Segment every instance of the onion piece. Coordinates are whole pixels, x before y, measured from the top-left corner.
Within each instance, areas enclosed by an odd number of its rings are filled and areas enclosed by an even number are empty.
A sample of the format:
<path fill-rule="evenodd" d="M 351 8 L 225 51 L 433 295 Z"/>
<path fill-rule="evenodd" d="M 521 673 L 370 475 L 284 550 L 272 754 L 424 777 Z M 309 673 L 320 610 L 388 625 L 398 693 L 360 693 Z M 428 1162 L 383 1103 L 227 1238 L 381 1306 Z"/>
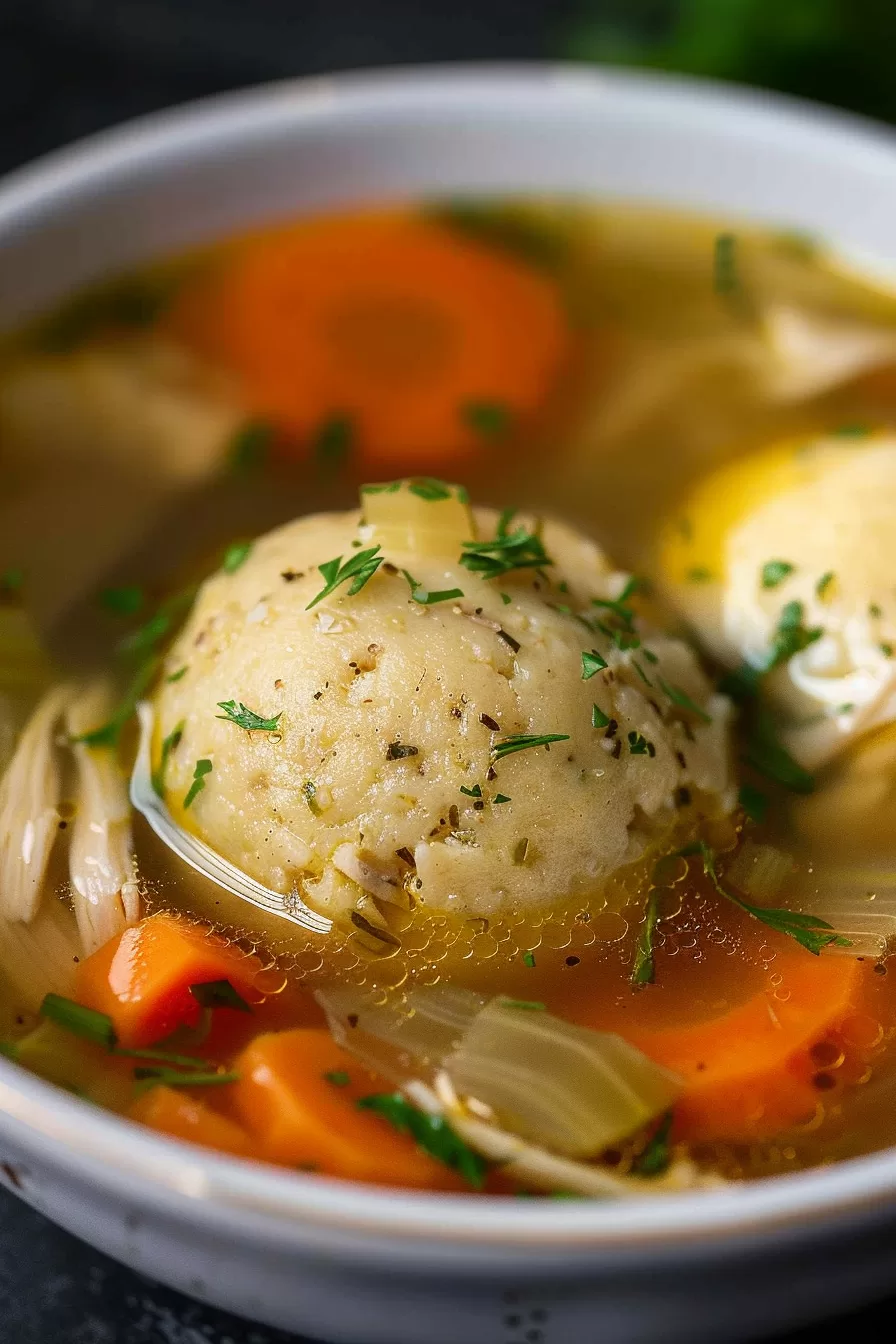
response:
<path fill-rule="evenodd" d="M 140 900 L 135 867 L 127 783 L 113 748 L 92 746 L 73 740 L 72 747 L 77 773 L 77 809 L 70 840 L 69 864 L 75 914 L 85 949 L 91 953 L 140 917 Z M 74 740 L 108 720 L 116 704 L 111 685 L 104 680 L 92 684 L 69 705 L 67 716 L 68 731 Z"/>
<path fill-rule="evenodd" d="M 405 1091 L 411 1101 L 421 1109 L 444 1116 L 458 1136 L 483 1157 L 501 1165 L 502 1174 L 526 1187 L 547 1192 L 613 1199 L 649 1198 L 659 1194 L 721 1187 L 727 1183 L 714 1173 L 701 1172 L 689 1159 L 674 1159 L 664 1174 L 649 1178 L 620 1175 L 605 1167 L 560 1157 L 471 1114 L 454 1095 L 443 1077 L 437 1079 L 434 1089 L 420 1082 L 407 1084 Z"/>
<path fill-rule="evenodd" d="M 379 543 L 385 551 L 449 558 L 456 562 L 462 542 L 472 540 L 475 535 L 472 513 L 465 493 L 458 487 L 443 486 L 438 482 L 408 480 L 385 486 L 362 487 L 361 500 L 364 513 L 363 539 L 373 544 Z"/>
<path fill-rule="evenodd" d="M 795 865 L 791 855 L 775 846 L 748 841 L 742 846 L 726 874 L 726 880 L 759 904 L 770 903 L 776 898 L 787 878 L 793 873 Z"/>
<path fill-rule="evenodd" d="M 362 991 L 348 987 L 318 991 L 317 998 L 325 1010 L 336 1038 L 369 1066 L 404 1087 L 409 1078 L 430 1081 L 442 1072 L 471 1107 L 496 1115 L 501 1125 L 519 1136 L 566 1156 L 591 1156 L 626 1138 L 663 1112 L 680 1096 L 681 1082 L 618 1036 L 575 1026 L 540 1009 L 514 1006 L 514 1000 L 486 1000 L 470 991 L 445 985 L 409 993 L 406 1008 L 375 1005 Z"/>
<path fill-rule="evenodd" d="M 71 686 L 64 684 L 55 687 L 42 699 L 22 733 L 12 758 L 0 784 L 0 917 L 30 921 L 36 913 L 40 903 L 47 865 L 58 830 L 61 780 L 54 738 L 58 723 L 73 694 Z"/>
<path fill-rule="evenodd" d="M 598 1032 L 570 1024 L 546 1012 L 513 1005 L 515 1001 L 498 999 L 490 1001 L 476 1016 L 455 1051 L 445 1061 L 445 1070 L 458 1092 L 488 1106 L 507 1130 L 568 1157 L 590 1157 L 627 1138 L 669 1108 L 681 1093 L 681 1082 L 615 1033 Z"/>

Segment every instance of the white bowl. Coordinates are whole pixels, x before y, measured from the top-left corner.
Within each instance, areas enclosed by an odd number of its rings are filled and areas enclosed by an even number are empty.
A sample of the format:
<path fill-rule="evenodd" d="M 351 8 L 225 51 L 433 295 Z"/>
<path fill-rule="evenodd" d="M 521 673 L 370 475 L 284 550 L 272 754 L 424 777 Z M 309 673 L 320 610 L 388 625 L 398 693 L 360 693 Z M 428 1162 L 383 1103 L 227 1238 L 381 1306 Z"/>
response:
<path fill-rule="evenodd" d="M 22 1197 L 72 1231 L 128 1264 L 196 1296 L 265 1322 L 352 1344 L 562 1344 L 739 1339 L 846 1308 L 896 1285 L 896 1152 L 712 1193 L 624 1205 L 419 1195 L 370 1189 L 228 1159 L 162 1138 L 74 1099 L 0 1059 L 0 1169 Z M 680 81 L 564 68 L 413 70 L 282 84 L 155 117 L 100 137 L 10 177 L 0 191 L 0 304 L 4 326 L 102 273 L 279 214 L 429 193 L 555 191 L 649 200 L 821 232 L 884 270 L 896 261 L 896 149 L 890 136 L 871 125 L 785 101 Z"/>

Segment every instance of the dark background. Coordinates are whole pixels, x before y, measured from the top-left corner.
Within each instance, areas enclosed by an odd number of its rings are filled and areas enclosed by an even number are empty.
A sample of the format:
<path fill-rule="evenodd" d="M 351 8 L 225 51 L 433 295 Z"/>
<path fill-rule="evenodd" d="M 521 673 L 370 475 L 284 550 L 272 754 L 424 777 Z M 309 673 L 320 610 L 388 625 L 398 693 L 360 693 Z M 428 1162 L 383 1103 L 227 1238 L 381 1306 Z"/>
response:
<path fill-rule="evenodd" d="M 896 0 L 449 0 L 54 0 L 0 0 L 0 173 L 93 130 L 173 103 L 270 78 L 376 65 L 455 60 L 593 59 L 682 71 L 778 88 L 896 122 Z M 0 1193 L 0 1341 L 4 1344 L 296 1344 L 292 1338 L 196 1305 L 113 1264 L 50 1224 L 5 1193 Z M 822 1344 L 861 1333 L 870 1341 L 893 1336 L 891 1305 L 788 1337 L 787 1344 Z"/>

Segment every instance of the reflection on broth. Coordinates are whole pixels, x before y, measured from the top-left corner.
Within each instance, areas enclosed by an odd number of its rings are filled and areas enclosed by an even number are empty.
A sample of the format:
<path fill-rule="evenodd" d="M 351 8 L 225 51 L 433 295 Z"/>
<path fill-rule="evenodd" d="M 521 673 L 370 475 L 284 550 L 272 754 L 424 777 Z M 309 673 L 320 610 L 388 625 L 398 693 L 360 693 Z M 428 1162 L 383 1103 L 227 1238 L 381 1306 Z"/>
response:
<path fill-rule="evenodd" d="M 417 1188 L 632 1198 L 790 1170 L 889 1144 L 895 1014 L 888 958 L 896 921 L 892 823 L 896 602 L 887 564 L 896 496 L 896 299 L 849 271 L 819 242 L 638 210 L 563 202 L 433 204 L 281 224 L 101 286 L 6 340 L 0 363 L 0 963 L 6 1052 L 43 1077 L 163 1132 L 234 1154 L 337 1177 Z M 136 767 L 140 703 L 148 766 Z"/>

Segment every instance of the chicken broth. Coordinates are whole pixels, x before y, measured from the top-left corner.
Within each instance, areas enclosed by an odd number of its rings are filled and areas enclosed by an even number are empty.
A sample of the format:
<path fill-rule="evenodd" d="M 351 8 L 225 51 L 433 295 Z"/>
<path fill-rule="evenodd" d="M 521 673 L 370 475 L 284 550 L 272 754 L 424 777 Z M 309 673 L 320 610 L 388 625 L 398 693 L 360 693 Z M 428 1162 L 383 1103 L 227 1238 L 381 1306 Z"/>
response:
<path fill-rule="evenodd" d="M 896 923 L 890 794 L 896 790 L 896 605 L 888 565 L 896 494 L 896 303 L 818 241 L 617 205 L 515 201 L 434 203 L 280 223 L 80 294 L 4 342 L 0 367 L 0 949 L 6 1052 L 42 1076 L 169 1135 L 287 1167 L 387 1185 L 626 1198 L 787 1171 L 891 1144 L 895 1008 L 888 957 Z"/>

